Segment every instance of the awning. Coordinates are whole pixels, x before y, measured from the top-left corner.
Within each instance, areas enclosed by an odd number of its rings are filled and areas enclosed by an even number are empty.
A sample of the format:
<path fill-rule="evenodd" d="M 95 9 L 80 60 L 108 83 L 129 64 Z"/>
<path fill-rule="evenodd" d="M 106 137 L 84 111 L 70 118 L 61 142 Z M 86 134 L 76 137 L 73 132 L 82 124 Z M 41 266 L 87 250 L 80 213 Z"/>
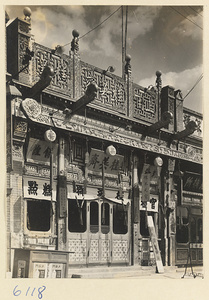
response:
<path fill-rule="evenodd" d="M 83 194 L 73 193 L 68 193 L 68 197 L 69 201 L 70 199 L 74 200 L 72 199 L 83 200 L 100 200 L 98 199 L 102 200 L 101 197 L 95 196 L 96 195 L 87 194 L 81 195 Z M 118 204 L 122 204 L 123 203 L 125 205 L 130 204 L 131 200 L 126 198 L 125 198 L 122 200 L 115 198 L 111 198 L 105 197 L 104 200 L 110 201 Z"/>

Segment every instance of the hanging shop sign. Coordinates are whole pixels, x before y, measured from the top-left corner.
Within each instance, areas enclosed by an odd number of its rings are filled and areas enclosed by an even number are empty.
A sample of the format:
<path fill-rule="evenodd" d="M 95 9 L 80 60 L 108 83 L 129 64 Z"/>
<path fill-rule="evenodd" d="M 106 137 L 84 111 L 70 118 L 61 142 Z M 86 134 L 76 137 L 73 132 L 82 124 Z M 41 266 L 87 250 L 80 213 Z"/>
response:
<path fill-rule="evenodd" d="M 149 201 L 150 197 L 150 180 L 151 176 L 150 169 L 150 165 L 148 164 L 144 164 L 142 175 L 142 199 L 143 203 L 145 203 Z"/>
<path fill-rule="evenodd" d="M 67 183 L 66 176 L 60 175 L 58 177 L 58 196 L 59 212 L 59 216 L 62 217 L 66 217 L 67 215 Z"/>
<path fill-rule="evenodd" d="M 53 144 L 51 149 L 51 146 L 49 142 L 33 138 L 30 138 L 28 147 L 27 156 L 27 161 L 34 162 L 32 161 L 50 162 L 50 158 L 51 152 L 52 151 L 54 157 L 56 157 L 58 146 L 57 144 Z"/>
<path fill-rule="evenodd" d="M 42 179 L 40 179 L 36 177 L 24 177 L 23 181 L 24 187 L 23 189 L 24 193 L 24 198 L 28 198 L 46 200 L 51 200 L 51 191 L 50 180 Z M 53 185 L 52 194 L 52 200 L 56 200 L 56 184 L 54 181 Z"/>
<path fill-rule="evenodd" d="M 123 171 L 124 167 L 124 157 L 120 155 L 117 154 L 113 156 L 108 155 L 103 151 L 95 149 L 91 149 L 89 160 L 88 169 L 90 171 L 102 172 L 102 164 L 104 164 L 104 172 L 107 174 L 113 174 L 117 175 L 119 173 L 117 172 Z"/>
<path fill-rule="evenodd" d="M 152 245 L 153 246 L 154 254 L 156 262 L 156 266 L 158 274 L 159 273 L 164 273 L 164 267 L 163 267 L 161 255 L 158 243 L 158 241 L 156 233 L 152 216 L 147 216 L 147 222 L 150 236 Z"/>
<path fill-rule="evenodd" d="M 150 196 L 149 200 L 145 202 L 142 198 L 142 193 L 139 197 L 139 206 L 141 211 L 145 211 L 146 210 L 150 212 L 158 212 L 158 208 L 159 200 L 158 195 L 154 195 L 150 194 Z"/>
<path fill-rule="evenodd" d="M 183 176 L 183 190 L 185 191 L 199 193 L 203 193 L 202 184 L 202 176 L 199 174 L 194 173 L 190 172 L 185 172 Z"/>

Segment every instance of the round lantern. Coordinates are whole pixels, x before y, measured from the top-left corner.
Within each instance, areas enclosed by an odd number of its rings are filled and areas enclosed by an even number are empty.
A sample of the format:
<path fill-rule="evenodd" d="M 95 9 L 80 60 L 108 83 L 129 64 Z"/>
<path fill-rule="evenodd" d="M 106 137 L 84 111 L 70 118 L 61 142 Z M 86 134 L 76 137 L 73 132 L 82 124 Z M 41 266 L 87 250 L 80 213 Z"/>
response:
<path fill-rule="evenodd" d="M 109 145 L 111 146 L 108 146 L 106 150 L 106 154 L 110 156 L 115 156 L 116 154 L 116 149 L 113 145 Z"/>
<path fill-rule="evenodd" d="M 163 161 L 161 157 L 156 157 L 154 161 L 155 166 L 160 167 L 162 167 L 163 163 Z"/>
<path fill-rule="evenodd" d="M 159 178 L 160 175 L 163 163 L 163 161 L 161 157 L 156 157 L 154 161 L 154 163 L 157 169 L 157 175 Z"/>
<path fill-rule="evenodd" d="M 51 129 L 50 129 L 46 131 L 44 135 L 45 140 L 48 142 L 54 142 L 56 139 L 56 133 Z"/>

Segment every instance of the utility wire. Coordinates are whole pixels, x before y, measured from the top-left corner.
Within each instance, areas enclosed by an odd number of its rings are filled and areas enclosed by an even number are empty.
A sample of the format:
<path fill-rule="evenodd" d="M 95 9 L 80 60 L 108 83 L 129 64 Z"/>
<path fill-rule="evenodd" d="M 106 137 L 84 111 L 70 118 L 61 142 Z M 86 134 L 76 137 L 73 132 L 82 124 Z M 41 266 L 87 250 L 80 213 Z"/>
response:
<path fill-rule="evenodd" d="M 204 16 L 202 15 L 196 11 L 193 7 L 189 6 L 189 8 L 202 17 Z"/>
<path fill-rule="evenodd" d="M 190 13 L 183 7 L 182 9 L 185 11 L 186 15 L 191 15 L 191 13 Z M 190 20 L 197 24 L 194 20 L 194 18 L 193 20 L 190 16 Z M 195 16 L 194 15 L 194 17 L 195 17 Z"/>
<path fill-rule="evenodd" d="M 201 27 L 196 23 L 192 21 L 192 20 L 185 16 L 173 7 L 170 6 L 171 10 L 172 9 L 186 19 L 198 27 L 203 30 L 203 28 Z"/>
<path fill-rule="evenodd" d="M 197 81 L 194 85 L 184 97 L 183 99 L 185 99 L 194 89 L 197 85 L 202 79 L 203 78 L 203 74 L 201 74 L 201 75 Z"/>
<path fill-rule="evenodd" d="M 95 27 L 80 37 L 79 40 L 84 37 L 88 34 L 96 29 L 109 19 L 111 17 L 120 9 L 121 9 L 122 6 L 121 6 L 118 8 L 111 14 L 99 24 Z M 62 46 L 64 47 L 70 44 L 72 42 L 70 42 L 64 45 Z"/>

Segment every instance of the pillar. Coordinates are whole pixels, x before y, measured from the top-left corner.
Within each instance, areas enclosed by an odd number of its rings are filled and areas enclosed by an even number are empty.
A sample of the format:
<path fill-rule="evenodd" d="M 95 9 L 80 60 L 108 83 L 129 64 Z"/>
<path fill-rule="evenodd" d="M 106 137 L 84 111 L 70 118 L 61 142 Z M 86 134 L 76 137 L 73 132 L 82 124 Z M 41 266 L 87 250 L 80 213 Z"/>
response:
<path fill-rule="evenodd" d="M 138 243 L 139 245 L 139 210 L 139 192 L 138 173 L 138 157 L 135 155 L 134 154 L 133 161 L 133 196 L 132 215 L 132 228 L 133 244 L 132 242 L 133 247 L 132 251 L 133 255 L 132 261 L 134 266 L 139 264 L 139 252 L 138 254 L 139 249 L 137 248 L 139 248 Z"/>
<path fill-rule="evenodd" d="M 165 181 L 165 192 L 164 196 L 166 217 L 166 233 L 167 249 L 167 253 L 166 257 L 167 265 L 171 266 L 175 265 L 175 246 L 176 224 L 176 193 L 174 189 L 173 174 L 175 166 L 175 160 L 169 158 L 168 161 L 168 166 Z"/>
<path fill-rule="evenodd" d="M 57 215 L 58 235 L 58 250 L 64 251 L 67 247 L 67 226 L 66 222 L 67 212 L 67 181 L 65 173 L 64 154 L 65 141 L 63 137 L 59 138 L 59 148 L 58 169 L 58 185 L 57 206 Z"/>

